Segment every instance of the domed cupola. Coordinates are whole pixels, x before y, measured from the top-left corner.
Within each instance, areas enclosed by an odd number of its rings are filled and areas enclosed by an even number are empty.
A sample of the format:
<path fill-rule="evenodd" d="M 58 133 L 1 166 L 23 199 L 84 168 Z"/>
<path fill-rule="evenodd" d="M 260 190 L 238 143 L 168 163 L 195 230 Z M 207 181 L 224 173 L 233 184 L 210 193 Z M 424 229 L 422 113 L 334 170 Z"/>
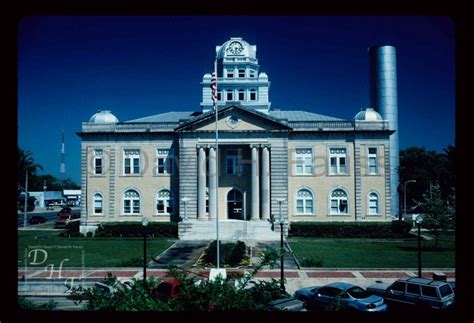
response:
<path fill-rule="evenodd" d="M 232 58 L 239 57 L 248 58 L 252 60 L 256 60 L 256 45 L 251 45 L 240 37 L 233 37 L 220 46 L 216 46 L 216 50 L 217 58 L 220 59 Z"/>
<path fill-rule="evenodd" d="M 383 121 L 383 119 L 379 113 L 377 112 L 372 108 L 365 108 L 367 109 L 362 109 L 355 115 L 354 120 L 357 121 Z"/>
<path fill-rule="evenodd" d="M 106 110 L 98 110 L 98 112 L 93 115 L 89 120 L 90 123 L 96 123 L 100 124 L 111 123 L 118 123 L 119 121 L 117 117 L 110 112 L 112 111 Z"/>

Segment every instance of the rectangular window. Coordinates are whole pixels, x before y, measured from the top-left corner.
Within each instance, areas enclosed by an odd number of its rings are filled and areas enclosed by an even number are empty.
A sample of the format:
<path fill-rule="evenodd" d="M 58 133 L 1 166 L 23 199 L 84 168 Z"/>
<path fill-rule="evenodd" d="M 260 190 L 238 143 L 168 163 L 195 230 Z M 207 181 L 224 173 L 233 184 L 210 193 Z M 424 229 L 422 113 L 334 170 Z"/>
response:
<path fill-rule="evenodd" d="M 226 174 L 229 175 L 239 175 L 239 177 L 241 173 L 241 169 L 239 169 L 239 166 L 241 166 L 239 152 L 236 150 L 228 150 L 226 153 Z"/>
<path fill-rule="evenodd" d="M 131 201 L 129 200 L 124 200 L 124 213 L 127 214 L 131 213 Z"/>
<path fill-rule="evenodd" d="M 348 212 L 348 207 L 347 200 L 340 200 L 340 202 L 339 209 L 341 214 L 347 214 Z"/>
<path fill-rule="evenodd" d="M 227 93 L 227 101 L 233 101 L 233 91 L 231 90 L 227 90 L 226 95 Z"/>
<path fill-rule="evenodd" d="M 217 99 L 218 101 L 222 101 L 222 91 L 221 90 L 217 90 Z"/>
<path fill-rule="evenodd" d="M 378 203 L 377 199 L 370 199 L 369 202 L 369 214 L 374 214 L 372 215 L 378 214 Z"/>
<path fill-rule="evenodd" d="M 157 205 L 157 209 L 158 213 L 164 213 L 164 201 L 162 200 L 158 200 Z"/>
<path fill-rule="evenodd" d="M 123 156 L 124 174 L 139 174 L 140 172 L 140 150 L 138 149 L 125 149 L 123 152 Z"/>
<path fill-rule="evenodd" d="M 243 91 L 239 91 L 238 94 L 238 99 L 239 101 L 243 101 L 245 98 L 245 92 Z"/>
<path fill-rule="evenodd" d="M 377 174 L 377 148 L 373 147 L 369 148 L 368 149 L 368 164 L 369 174 Z"/>
<path fill-rule="evenodd" d="M 95 199 L 94 202 L 94 214 L 102 214 L 102 199 Z"/>
<path fill-rule="evenodd" d="M 333 214 L 337 214 L 338 212 L 338 201 L 336 200 L 331 200 L 331 213 Z"/>
<path fill-rule="evenodd" d="M 312 214 L 313 212 L 313 201 L 309 199 L 307 199 L 306 202 L 305 209 L 305 213 L 308 214 Z"/>
<path fill-rule="evenodd" d="M 239 69 L 238 72 L 238 77 L 241 78 L 245 78 L 245 69 Z"/>
<path fill-rule="evenodd" d="M 172 175 L 174 171 L 174 155 L 172 150 L 170 149 L 157 149 L 157 173 L 160 174 L 167 174 Z"/>
<path fill-rule="evenodd" d="M 297 201 L 297 213 L 299 214 L 303 214 L 304 212 L 303 200 L 299 199 Z"/>
<path fill-rule="evenodd" d="M 423 286 L 422 284 L 421 288 L 422 290 L 422 294 L 425 296 L 436 298 L 438 297 L 436 288 L 431 286 Z"/>
<path fill-rule="evenodd" d="M 256 91 L 254 90 L 250 90 L 250 101 L 256 101 Z"/>
<path fill-rule="evenodd" d="M 249 77 L 251 78 L 255 78 L 255 74 L 256 76 L 255 71 L 256 70 L 251 69 L 249 71 Z"/>
<path fill-rule="evenodd" d="M 94 173 L 95 175 L 99 175 L 102 174 L 103 168 L 102 162 L 103 160 L 103 150 L 101 149 L 97 149 L 95 150 L 94 151 Z"/>
<path fill-rule="evenodd" d="M 407 284 L 407 293 L 419 295 L 420 294 L 420 290 L 419 285 L 413 284 Z"/>
<path fill-rule="evenodd" d="M 133 200 L 133 213 L 135 214 L 139 214 L 140 212 L 140 201 L 138 200 Z"/>
<path fill-rule="evenodd" d="M 347 174 L 347 157 L 346 148 L 330 148 L 330 153 L 329 157 L 330 161 L 330 174 L 333 175 L 343 174 Z"/>
<path fill-rule="evenodd" d="M 296 159 L 295 170 L 297 175 L 308 175 L 312 174 L 313 166 L 313 162 L 312 149 L 310 148 L 299 148 L 295 149 L 295 155 Z"/>
<path fill-rule="evenodd" d="M 227 75 L 226 73 L 227 78 L 233 78 L 234 76 L 234 70 L 232 69 L 227 69 L 226 71 Z"/>

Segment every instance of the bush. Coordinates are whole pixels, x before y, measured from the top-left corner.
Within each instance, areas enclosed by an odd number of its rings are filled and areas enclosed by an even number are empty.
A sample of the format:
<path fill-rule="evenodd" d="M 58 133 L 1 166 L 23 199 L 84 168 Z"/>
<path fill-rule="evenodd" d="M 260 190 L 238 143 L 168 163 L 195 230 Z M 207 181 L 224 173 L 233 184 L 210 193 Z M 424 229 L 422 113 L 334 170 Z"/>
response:
<path fill-rule="evenodd" d="M 93 237 L 93 232 L 90 231 L 86 233 L 86 236 L 89 237 Z"/>
<path fill-rule="evenodd" d="M 20 308 L 27 310 L 34 310 L 49 311 L 54 310 L 58 303 L 50 299 L 47 303 L 38 304 L 31 302 L 33 301 L 28 300 L 23 297 L 19 297 L 18 304 Z"/>
<path fill-rule="evenodd" d="M 411 224 L 403 222 L 402 223 L 372 222 L 365 222 L 361 223 L 357 222 L 346 222 L 342 223 L 330 222 L 292 222 L 289 234 L 290 237 L 313 237 L 336 238 L 395 238 L 408 237 L 411 228 Z"/>
<path fill-rule="evenodd" d="M 96 232 L 96 237 L 142 237 L 143 235 L 144 228 L 141 222 L 112 222 L 110 223 L 104 223 L 99 226 Z M 168 222 L 158 223 L 154 222 L 148 224 L 147 229 L 147 235 L 152 235 L 155 237 L 178 237 L 178 227 L 177 223 L 172 222 Z"/>
<path fill-rule="evenodd" d="M 59 236 L 64 237 L 70 237 L 68 236 L 75 237 L 79 237 L 83 235 L 79 233 L 80 222 L 78 221 L 74 221 L 76 222 L 71 222 L 66 225 L 64 230 L 59 233 Z"/>
<path fill-rule="evenodd" d="M 311 258 L 306 258 L 304 257 L 301 261 L 300 263 L 302 267 L 323 267 L 323 261 L 321 260 L 315 260 Z"/>
<path fill-rule="evenodd" d="M 246 255 L 246 247 L 245 243 L 241 241 L 237 241 L 237 243 L 232 242 L 228 243 L 223 243 L 219 240 L 220 262 L 223 265 L 238 266 L 245 257 Z M 213 241 L 206 250 L 206 253 L 204 259 L 206 263 L 210 263 L 215 265 L 217 261 L 217 257 L 216 250 L 217 245 L 216 241 Z"/>

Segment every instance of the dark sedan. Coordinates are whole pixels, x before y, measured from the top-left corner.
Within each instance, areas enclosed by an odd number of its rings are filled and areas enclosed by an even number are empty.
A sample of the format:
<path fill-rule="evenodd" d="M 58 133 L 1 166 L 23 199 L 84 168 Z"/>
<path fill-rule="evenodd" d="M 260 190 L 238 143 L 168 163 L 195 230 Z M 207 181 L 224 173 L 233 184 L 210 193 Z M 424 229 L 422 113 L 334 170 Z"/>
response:
<path fill-rule="evenodd" d="M 387 306 L 382 297 L 371 294 L 359 286 L 343 282 L 337 282 L 322 286 L 314 286 L 297 290 L 294 295 L 298 300 L 305 302 L 307 310 L 350 310 L 372 312 L 379 312 L 387 310 Z"/>
<path fill-rule="evenodd" d="M 41 224 L 46 222 L 46 218 L 44 216 L 34 215 L 28 219 L 28 223 L 31 225 L 32 224 Z"/>

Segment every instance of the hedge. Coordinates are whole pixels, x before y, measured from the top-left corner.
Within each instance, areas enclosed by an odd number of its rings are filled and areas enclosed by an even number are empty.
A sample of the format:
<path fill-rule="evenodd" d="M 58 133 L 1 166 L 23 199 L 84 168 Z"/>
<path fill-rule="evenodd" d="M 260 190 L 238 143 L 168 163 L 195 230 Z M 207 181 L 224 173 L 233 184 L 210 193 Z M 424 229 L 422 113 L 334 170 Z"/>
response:
<path fill-rule="evenodd" d="M 100 224 L 96 232 L 95 237 L 143 237 L 144 228 L 141 222 L 110 222 Z M 178 224 L 174 222 L 155 222 L 151 223 L 150 221 L 146 229 L 148 236 L 152 235 L 155 237 L 178 237 Z"/>
<path fill-rule="evenodd" d="M 219 243 L 219 249 L 220 263 L 223 265 L 238 266 L 244 258 L 246 254 L 246 244 L 242 241 L 222 243 L 220 240 Z M 214 265 L 217 263 L 217 253 L 216 255 L 217 247 L 217 243 L 215 239 L 209 246 L 206 250 L 206 253 L 204 259 L 206 263 L 210 263 Z"/>
<path fill-rule="evenodd" d="M 292 222 L 290 226 L 289 235 L 291 237 L 313 237 L 336 238 L 397 238 L 408 237 L 412 226 L 411 223 L 400 221 L 392 221 L 391 223 L 371 222 L 366 222 L 362 223 L 358 222 Z"/>

